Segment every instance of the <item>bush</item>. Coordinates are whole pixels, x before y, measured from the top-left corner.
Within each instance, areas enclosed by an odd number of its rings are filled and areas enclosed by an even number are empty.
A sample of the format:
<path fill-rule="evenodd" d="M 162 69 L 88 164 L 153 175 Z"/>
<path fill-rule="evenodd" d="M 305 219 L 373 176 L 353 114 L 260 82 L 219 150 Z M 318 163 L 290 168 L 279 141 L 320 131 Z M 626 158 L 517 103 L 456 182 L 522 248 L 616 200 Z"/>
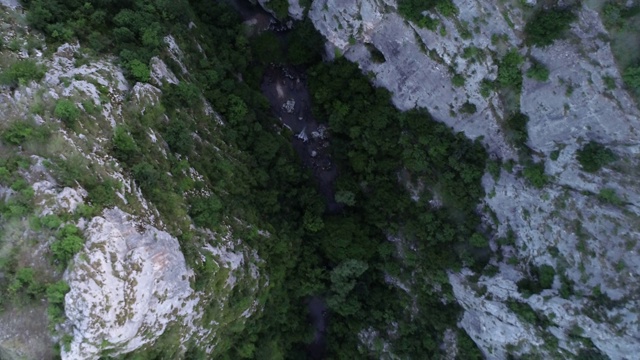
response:
<path fill-rule="evenodd" d="M 125 127 L 121 126 L 116 126 L 112 140 L 112 147 L 114 155 L 117 159 L 126 163 L 130 163 L 138 154 L 139 150 L 134 139 L 133 138 L 126 129 Z"/>
<path fill-rule="evenodd" d="M 555 275 L 555 271 L 553 267 L 545 264 L 538 267 L 536 271 L 539 283 L 542 289 L 548 289 L 552 287 Z"/>
<path fill-rule="evenodd" d="M 543 64 L 535 60 L 532 60 L 532 64 L 530 68 L 526 72 L 527 77 L 535 80 L 541 82 L 546 82 L 549 78 L 549 71 L 547 67 Z"/>
<path fill-rule="evenodd" d="M 598 195 L 598 198 L 603 201 L 614 205 L 618 205 L 618 206 L 623 204 L 623 200 L 617 195 L 614 189 L 606 188 L 602 189 L 601 189 Z"/>
<path fill-rule="evenodd" d="M 467 101 L 460 107 L 459 111 L 462 113 L 469 114 L 473 114 L 477 112 L 477 106 L 474 104 L 468 101 Z"/>
<path fill-rule="evenodd" d="M 424 16 L 421 14 L 425 11 L 429 11 L 435 9 L 445 16 L 449 17 L 457 14 L 458 10 L 451 0 L 398 0 L 398 12 L 406 18 L 417 23 L 419 26 L 431 29 L 433 22 L 429 16 Z"/>
<path fill-rule="evenodd" d="M 465 78 L 461 75 L 459 74 L 455 74 L 452 78 L 452 83 L 454 87 L 459 87 L 464 86 L 465 82 Z"/>
<path fill-rule="evenodd" d="M 542 10 L 535 14 L 531 20 L 526 25 L 524 30 L 526 38 L 526 42 L 530 45 L 546 46 L 550 45 L 556 40 L 561 38 L 565 31 L 569 29 L 570 25 L 577 17 L 570 9 L 550 9 L 548 10 Z"/>
<path fill-rule="evenodd" d="M 126 65 L 126 67 L 129 71 L 131 75 L 136 81 L 143 82 L 148 82 L 150 79 L 150 71 L 149 67 L 138 59 L 130 60 Z"/>
<path fill-rule="evenodd" d="M 522 84 L 522 74 L 520 68 L 525 59 L 518 53 L 517 49 L 512 49 L 503 57 L 499 64 L 497 78 L 496 80 L 499 85 L 503 87 L 510 87 L 520 92 Z"/>
<path fill-rule="evenodd" d="M 0 74 L 0 84 L 16 87 L 19 85 L 24 85 L 31 81 L 39 81 L 44 77 L 45 71 L 44 67 L 39 65 L 33 60 L 26 59 L 18 61 L 9 66 L 5 71 Z"/>
<path fill-rule="evenodd" d="M 16 145 L 21 145 L 35 137 L 42 138 L 44 134 L 40 134 L 37 127 L 30 122 L 24 121 L 15 121 L 10 124 L 8 128 L 3 131 L 1 137 L 4 142 L 9 144 Z"/>
<path fill-rule="evenodd" d="M 624 82 L 627 86 L 631 90 L 637 95 L 640 94 L 640 66 L 635 67 L 629 67 L 624 70 L 623 74 L 623 78 Z M 615 81 L 609 81 L 614 83 L 613 87 L 615 87 Z M 608 88 L 610 86 L 607 84 Z"/>
<path fill-rule="evenodd" d="M 528 116 L 521 113 L 517 113 L 508 118 L 505 124 L 506 126 L 506 138 L 513 143 L 516 147 L 521 148 L 525 148 L 528 140 L 528 132 L 527 125 L 529 120 Z"/>
<path fill-rule="evenodd" d="M 48 316 L 51 323 L 56 324 L 64 322 L 64 298 L 66 294 L 70 291 L 70 286 L 64 281 L 62 280 L 55 283 L 49 285 L 46 290 L 47 298 L 49 303 L 48 310 Z"/>
<path fill-rule="evenodd" d="M 533 163 L 531 162 L 525 166 L 523 171 L 523 175 L 529 182 L 533 186 L 540 189 L 545 186 L 548 182 L 548 178 L 545 174 L 545 168 L 543 162 L 537 163 Z"/>
<path fill-rule="evenodd" d="M 62 121 L 66 125 L 72 128 L 80 114 L 80 111 L 76 105 L 71 101 L 67 99 L 60 99 L 56 104 L 54 111 L 54 115 Z"/>
<path fill-rule="evenodd" d="M 84 240 L 80 231 L 75 225 L 68 224 L 58 231 L 56 236 L 56 240 L 52 243 L 51 248 L 54 258 L 54 259 L 60 263 L 62 267 L 66 267 L 68 263 L 74 256 L 78 252 L 84 247 Z"/>
<path fill-rule="evenodd" d="M 603 145 L 593 141 L 591 141 L 586 145 L 577 151 L 577 158 L 581 165 L 584 171 L 593 173 L 598 171 L 604 166 L 618 159 L 617 156 L 609 149 Z"/>

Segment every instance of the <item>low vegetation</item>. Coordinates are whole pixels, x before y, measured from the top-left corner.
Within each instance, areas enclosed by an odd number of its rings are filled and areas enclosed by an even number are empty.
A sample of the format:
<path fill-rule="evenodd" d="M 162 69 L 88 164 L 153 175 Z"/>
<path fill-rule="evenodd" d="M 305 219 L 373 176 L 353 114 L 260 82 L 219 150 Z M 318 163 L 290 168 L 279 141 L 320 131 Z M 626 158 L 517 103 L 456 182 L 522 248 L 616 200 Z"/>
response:
<path fill-rule="evenodd" d="M 437 20 L 432 19 L 431 17 L 422 15 L 423 11 L 429 11 L 436 10 L 443 15 L 447 17 L 451 17 L 457 15 L 459 11 L 451 0 L 398 0 L 398 12 L 406 18 L 416 23 L 418 26 L 434 30 L 437 25 Z"/>
<path fill-rule="evenodd" d="M 537 81 L 542 82 L 548 81 L 549 77 L 549 70 L 544 64 L 534 59 L 531 62 L 531 67 L 527 70 L 526 74 L 528 78 L 531 78 Z"/>
<path fill-rule="evenodd" d="M 577 158 L 582 167 L 583 170 L 592 173 L 596 172 L 605 166 L 617 160 L 617 157 L 614 152 L 605 146 L 594 141 L 591 141 L 577 151 Z"/>
<path fill-rule="evenodd" d="M 534 45 L 543 47 L 551 45 L 555 41 L 562 38 L 566 32 L 570 27 L 571 23 L 575 21 L 577 17 L 571 9 L 550 8 L 552 9 L 540 10 L 529 20 L 525 26 L 524 32 L 526 37 L 526 42 L 530 45 Z"/>
<path fill-rule="evenodd" d="M 45 76 L 45 70 L 43 66 L 39 65 L 33 60 L 26 59 L 17 61 L 12 64 L 5 70 L 0 73 L 0 84 L 15 87 L 28 84 L 31 81 L 39 81 Z"/>

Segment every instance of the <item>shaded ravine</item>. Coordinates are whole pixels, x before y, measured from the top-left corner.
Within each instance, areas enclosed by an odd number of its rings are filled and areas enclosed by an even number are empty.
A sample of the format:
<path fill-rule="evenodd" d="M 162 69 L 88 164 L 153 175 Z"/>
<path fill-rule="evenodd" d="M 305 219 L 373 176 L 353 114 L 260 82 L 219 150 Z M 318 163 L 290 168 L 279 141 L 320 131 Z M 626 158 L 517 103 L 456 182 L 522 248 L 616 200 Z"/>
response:
<path fill-rule="evenodd" d="M 325 200 L 327 213 L 337 213 L 344 207 L 335 201 L 335 183 L 338 173 L 331 159 L 328 129 L 314 118 L 311 109 L 311 101 L 305 69 L 286 64 L 272 64 L 265 69 L 260 90 L 270 103 L 274 116 L 280 120 L 283 126 L 292 132 L 291 143 L 305 167 L 311 171 L 317 184 L 319 191 Z M 322 296 L 313 296 L 305 301 L 308 313 L 309 324 L 314 330 L 314 341 L 306 346 L 307 357 L 314 360 L 320 360 L 326 357 L 327 347 L 326 338 L 328 326 L 328 308 Z M 265 31 L 271 31 L 282 39 L 291 28 L 291 23 L 283 24 L 259 6 L 251 4 L 248 0 L 227 0 L 240 15 L 252 34 L 258 34 Z"/>
<path fill-rule="evenodd" d="M 307 86 L 305 72 L 286 65 L 272 65 L 266 70 L 261 89 L 263 93 L 270 102 L 274 114 L 293 134 L 291 141 L 294 148 L 302 160 L 305 167 L 310 169 L 327 204 L 327 211 L 333 213 L 338 212 L 342 207 L 335 200 L 335 183 L 338 173 L 332 162 L 329 149 L 330 145 L 327 128 L 315 119 L 311 111 L 311 99 Z"/>

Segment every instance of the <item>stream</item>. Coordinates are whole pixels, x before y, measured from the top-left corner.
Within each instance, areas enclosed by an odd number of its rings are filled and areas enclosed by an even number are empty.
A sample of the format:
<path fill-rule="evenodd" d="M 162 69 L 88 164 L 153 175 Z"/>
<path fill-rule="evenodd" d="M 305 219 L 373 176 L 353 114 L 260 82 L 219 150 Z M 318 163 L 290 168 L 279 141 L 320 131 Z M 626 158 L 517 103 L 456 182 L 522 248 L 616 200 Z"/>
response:
<path fill-rule="evenodd" d="M 330 141 L 328 129 L 314 118 L 311 108 L 311 99 L 307 84 L 305 69 L 286 64 L 272 64 L 266 68 L 261 85 L 261 91 L 268 100 L 274 116 L 281 121 L 282 125 L 292 132 L 291 143 L 305 167 L 311 171 L 321 194 L 325 200 L 327 213 L 339 213 L 343 206 L 335 201 L 335 183 L 338 173 L 330 154 Z M 308 359 L 319 360 L 326 358 L 326 335 L 328 327 L 329 313 L 325 300 L 319 296 L 314 296 L 304 301 L 308 311 L 307 320 L 314 330 L 314 341 L 306 347 Z M 252 33 L 256 34 L 265 31 L 271 31 L 281 38 L 285 36 L 290 24 L 283 25 L 260 7 L 252 4 L 247 0 L 227 0 L 241 16 L 245 24 L 252 28 Z"/>

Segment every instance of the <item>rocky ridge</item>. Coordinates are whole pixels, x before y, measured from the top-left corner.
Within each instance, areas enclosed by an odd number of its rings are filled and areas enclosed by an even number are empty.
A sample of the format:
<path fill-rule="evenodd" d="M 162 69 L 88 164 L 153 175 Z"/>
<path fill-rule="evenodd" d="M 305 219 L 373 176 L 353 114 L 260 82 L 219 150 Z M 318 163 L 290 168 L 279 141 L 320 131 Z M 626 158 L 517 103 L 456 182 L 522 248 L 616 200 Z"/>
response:
<path fill-rule="evenodd" d="M 497 181 L 487 174 L 483 182 L 487 193 L 485 202 L 489 209 L 485 220 L 497 229 L 496 239 L 512 230 L 516 236 L 515 243 L 499 247 L 496 241 L 492 246 L 502 254 L 491 262 L 500 269 L 497 275 L 474 277 L 468 272 L 449 275 L 457 300 L 466 310 L 460 323 L 489 358 L 505 359 L 507 352 L 555 354 L 549 334 L 559 341 L 559 347 L 574 354 L 583 346 L 580 339 L 590 339 L 598 350 L 615 359 L 631 359 L 640 349 L 638 342 L 638 277 L 640 273 L 638 219 L 639 185 L 637 181 L 639 112 L 631 97 L 625 91 L 598 13 L 586 5 L 578 9 L 578 19 L 572 26 L 568 38 L 543 48 L 525 46 L 522 40 L 525 9 L 509 3 L 472 1 L 454 1 L 460 13 L 452 20 L 432 11 L 428 15 L 439 20 L 444 30 L 436 31 L 421 28 L 400 17 L 394 0 L 313 1 L 309 17 L 331 46 L 328 56 L 338 53 L 359 64 L 364 73 L 371 73 L 374 83 L 392 91 L 394 105 L 403 110 L 418 107 L 427 108 L 436 119 L 473 138 L 480 138 L 494 156 L 504 160 L 517 157 L 515 148 L 505 139 L 503 124 L 512 105 L 494 94 L 485 97 L 480 94 L 483 79 L 496 79 L 499 56 L 511 48 L 546 65 L 550 69 L 549 82 L 539 82 L 525 77 L 519 101 L 520 111 L 529 116 L 527 146 L 532 149 L 534 159 L 544 162 L 550 183 L 542 189 L 536 189 L 516 173 L 523 169 L 517 165 L 511 172 L 503 170 Z M 576 151 L 589 141 L 596 141 L 610 147 L 622 160 L 595 174 L 584 172 L 576 159 Z M 518 290 L 517 282 L 528 276 L 530 269 L 545 264 L 553 266 L 557 274 L 553 288 L 528 298 Z M 510 299 L 527 303 L 534 311 L 554 319 L 545 333 L 521 320 L 505 303 Z M 619 205 L 606 204 L 597 195 L 603 188 L 613 190 L 624 202 Z M 462 58 L 463 51 L 472 45 L 487 54 L 479 61 Z M 564 298 L 560 294 L 562 282 L 568 279 L 574 284 L 574 295 Z M 367 46 L 373 46 L 384 55 L 384 62 L 374 61 Z M 466 101 L 477 107 L 475 114 L 462 114 L 459 110 Z M 453 74 L 464 74 L 464 86 L 452 85 Z M 608 89 L 602 79 L 607 76 L 615 80 L 616 88 Z M 612 301 L 604 305 L 597 299 L 600 292 Z M 581 336 L 567 335 L 579 327 Z M 497 34 L 503 42 L 491 41 Z M 559 153 L 554 161 L 551 154 L 555 151 Z M 529 59 L 522 71 L 532 65 Z M 484 294 L 476 290 L 484 286 Z"/>
<path fill-rule="evenodd" d="M 233 236 L 233 230 L 228 226 L 218 233 L 192 227 L 196 242 L 200 244 L 200 263 L 210 268 L 216 287 L 194 290 L 194 271 L 187 263 L 175 234 L 170 234 L 171 223 L 159 213 L 154 204 L 148 201 L 117 160 L 108 154 L 114 129 L 130 121 L 131 111 L 143 114 L 158 103 L 163 82 L 175 83 L 179 80 L 158 57 L 151 60 L 152 84 L 130 84 L 113 58 L 82 60 L 87 56 L 78 44 L 64 44 L 47 57 L 39 49 L 1 52 L 3 59 L 32 59 L 46 70 L 42 81 L 22 84 L 14 89 L 0 88 L 0 111 L 4 116 L 0 124 L 3 128 L 13 122 L 30 119 L 51 129 L 51 136 L 45 147 L 34 149 L 22 149 L 31 159 L 31 166 L 20 172 L 34 192 L 35 209 L 33 216 L 58 215 L 82 230 L 86 242 L 64 274 L 47 261 L 53 239 L 49 232 L 40 234 L 29 229 L 29 220 L 11 224 L 13 231 L 3 233 L 0 255 L 18 248 L 21 266 L 30 266 L 49 274 L 52 282 L 64 278 L 71 287 L 64 300 L 66 313 L 64 322 L 58 325 L 48 324 L 46 302 L 27 311 L 9 311 L 0 313 L 0 357 L 11 359 L 52 357 L 51 351 L 53 342 L 62 342 L 61 355 L 63 359 L 96 359 L 105 354 L 116 355 L 144 349 L 173 328 L 183 342 L 190 339 L 201 345 L 207 353 L 213 353 L 221 339 L 217 334 L 230 326 L 241 326 L 250 315 L 261 309 L 256 297 L 268 284 L 268 278 L 256 267 L 263 261 L 240 240 Z M 88 167 L 84 170 L 117 183 L 116 193 L 118 205 L 91 216 L 78 215 L 78 210 L 91 204 L 87 191 L 76 182 L 76 186 L 65 186 L 57 182 L 47 163 L 57 159 L 72 159 Z M 81 121 L 73 131 L 65 128 L 53 114 L 54 105 L 61 99 L 71 100 L 88 121 Z M 26 38 L 19 22 L 6 22 L 13 26 L 3 33 L 5 43 Z M 167 145 L 159 134 L 149 129 L 149 136 L 160 152 L 166 154 Z M 251 301 L 230 304 L 232 291 L 241 287 Z M 0 200 L 13 197 L 13 190 L 0 186 Z M 22 15 L 9 7 L 4 15 L 19 19 Z M 192 168 L 187 170 L 196 182 L 201 176 Z M 216 116 L 210 105 L 205 104 L 205 113 Z M 172 47 L 177 57 L 182 53 L 174 41 Z M 27 240 L 36 241 L 35 245 L 24 245 Z"/>

